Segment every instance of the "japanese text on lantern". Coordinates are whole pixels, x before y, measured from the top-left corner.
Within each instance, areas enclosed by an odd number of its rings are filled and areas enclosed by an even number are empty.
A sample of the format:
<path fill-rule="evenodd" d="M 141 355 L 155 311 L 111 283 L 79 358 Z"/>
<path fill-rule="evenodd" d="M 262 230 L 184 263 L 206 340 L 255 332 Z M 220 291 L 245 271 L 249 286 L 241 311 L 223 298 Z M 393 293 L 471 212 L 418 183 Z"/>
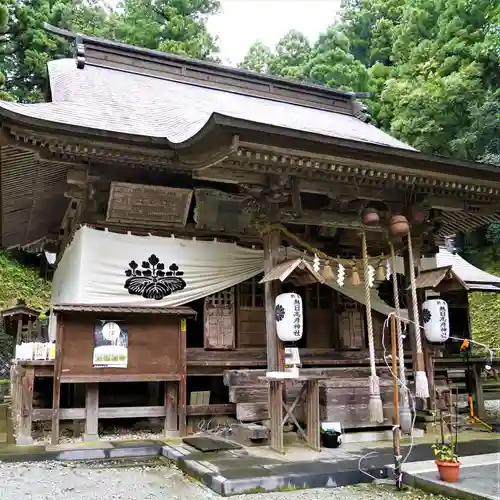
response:
<path fill-rule="evenodd" d="M 294 304 L 293 319 L 294 336 L 300 338 L 301 336 L 301 303 L 298 297 L 296 296 L 293 303 Z"/>

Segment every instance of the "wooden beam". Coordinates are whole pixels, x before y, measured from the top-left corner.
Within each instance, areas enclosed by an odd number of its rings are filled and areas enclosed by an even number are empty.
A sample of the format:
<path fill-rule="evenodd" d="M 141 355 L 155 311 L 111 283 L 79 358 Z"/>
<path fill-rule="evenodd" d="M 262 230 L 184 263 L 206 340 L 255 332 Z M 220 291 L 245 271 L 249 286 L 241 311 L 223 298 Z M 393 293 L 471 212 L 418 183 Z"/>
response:
<path fill-rule="evenodd" d="M 300 180 L 295 176 L 291 178 L 291 191 L 292 205 L 297 217 L 303 217 L 303 211 L 301 199 L 300 188 Z"/>
<path fill-rule="evenodd" d="M 101 419 L 132 418 L 161 418 L 166 416 L 165 405 L 160 406 L 144 406 L 122 407 L 100 407 L 92 417 L 96 422 L 96 418 Z M 214 404 L 210 405 L 189 405 L 186 407 L 188 416 L 232 415 L 236 413 L 236 405 L 232 404 Z M 62 408 L 60 411 L 60 420 L 87 420 L 87 413 L 85 408 Z M 34 409 L 32 413 L 32 420 L 36 422 L 41 421 L 47 421 L 51 420 L 51 409 Z M 97 427 L 93 426 L 95 431 L 89 437 L 95 436 L 91 440 L 98 440 Z M 90 403 L 95 406 L 95 398 L 96 392 L 94 391 L 92 395 L 92 400 Z"/>

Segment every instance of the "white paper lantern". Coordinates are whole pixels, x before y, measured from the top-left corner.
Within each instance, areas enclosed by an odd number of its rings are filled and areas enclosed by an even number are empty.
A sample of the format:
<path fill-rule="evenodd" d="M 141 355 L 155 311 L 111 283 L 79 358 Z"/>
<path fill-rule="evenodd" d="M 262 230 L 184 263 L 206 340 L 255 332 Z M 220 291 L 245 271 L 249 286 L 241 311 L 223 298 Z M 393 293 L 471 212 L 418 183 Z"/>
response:
<path fill-rule="evenodd" d="M 276 324 L 277 334 L 280 340 L 287 342 L 299 341 L 303 333 L 303 309 L 301 296 L 295 293 L 285 293 L 277 296 L 275 306 Z"/>
<path fill-rule="evenodd" d="M 448 306 L 446 302 L 439 298 L 432 298 L 423 302 L 422 307 L 422 319 L 424 327 L 424 332 L 428 341 L 434 343 L 442 343 L 449 339 L 450 333 Z"/>

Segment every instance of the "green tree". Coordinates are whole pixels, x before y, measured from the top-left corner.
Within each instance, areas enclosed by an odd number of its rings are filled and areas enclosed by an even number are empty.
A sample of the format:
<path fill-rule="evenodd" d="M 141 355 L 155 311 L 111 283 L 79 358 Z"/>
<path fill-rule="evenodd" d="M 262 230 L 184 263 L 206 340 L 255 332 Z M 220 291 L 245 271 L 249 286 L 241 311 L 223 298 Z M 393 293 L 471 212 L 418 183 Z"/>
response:
<path fill-rule="evenodd" d="M 4 4 L 0 4 L 0 36 L 1 52 L 3 53 L 6 49 L 7 36 L 8 22 L 9 15 L 7 6 Z M 9 92 L 4 89 L 6 80 L 4 72 L 0 72 L 0 100 L 12 100 L 12 96 Z"/>
<path fill-rule="evenodd" d="M 268 73 L 272 59 L 273 60 L 274 56 L 270 48 L 261 41 L 258 40 L 250 46 L 242 62 L 238 64 L 238 68 L 246 69 L 261 73 Z"/>
<path fill-rule="evenodd" d="M 201 59 L 212 59 L 216 50 L 215 40 L 206 29 L 206 17 L 218 9 L 220 3 L 215 0 L 124 0 L 115 11 L 105 7 L 97 0 L 0 0 L 0 5 L 8 13 L 0 63 L 0 70 L 5 76 L 5 89 L 16 101 L 31 102 L 43 100 L 47 85 L 47 64 L 50 60 L 72 56 L 72 50 L 67 41 L 44 31 L 43 22 L 73 31 L 107 38 L 142 47 L 175 53 Z"/>
<path fill-rule="evenodd" d="M 308 63 L 312 54 L 310 42 L 305 35 L 295 30 L 291 30 L 280 39 L 275 48 L 274 54 L 269 63 L 269 72 L 274 75 L 292 79 L 301 80 L 305 77 L 304 73 L 305 67 Z"/>
<path fill-rule="evenodd" d="M 122 0 L 118 7 L 111 15 L 101 33 L 109 38 L 133 45 L 191 57 L 198 59 L 217 59 L 214 55 L 217 51 L 216 40 L 208 31 L 206 25 L 207 18 L 218 11 L 220 4 L 218 0 Z"/>
<path fill-rule="evenodd" d="M 364 64 L 355 58 L 352 54 L 349 40 L 345 34 L 341 32 L 338 26 L 333 25 L 328 28 L 327 32 L 321 35 L 312 50 L 311 58 L 304 68 L 304 72 L 308 80 L 314 83 L 321 84 L 341 90 L 356 91 L 368 91 L 368 71 Z"/>

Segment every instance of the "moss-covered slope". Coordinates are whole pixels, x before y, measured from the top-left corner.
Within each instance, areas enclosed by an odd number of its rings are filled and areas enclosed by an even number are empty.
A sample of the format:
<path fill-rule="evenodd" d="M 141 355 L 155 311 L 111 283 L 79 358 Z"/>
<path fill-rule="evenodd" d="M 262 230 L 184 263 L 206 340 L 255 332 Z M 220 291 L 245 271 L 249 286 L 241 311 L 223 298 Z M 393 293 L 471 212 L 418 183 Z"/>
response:
<path fill-rule="evenodd" d="M 19 252 L 14 252 L 0 251 L 0 310 L 10 307 L 16 304 L 18 299 L 22 299 L 26 301 L 27 305 L 43 312 L 48 309 L 50 302 L 51 283 L 41 278 L 35 260 Z"/>
<path fill-rule="evenodd" d="M 473 336 L 474 339 L 491 347 L 500 348 L 500 294 L 492 293 L 471 293 L 469 299 L 471 313 Z M 478 267 L 492 274 L 500 276 L 500 248 L 497 244 L 474 252 L 467 256 L 469 261 Z"/>

